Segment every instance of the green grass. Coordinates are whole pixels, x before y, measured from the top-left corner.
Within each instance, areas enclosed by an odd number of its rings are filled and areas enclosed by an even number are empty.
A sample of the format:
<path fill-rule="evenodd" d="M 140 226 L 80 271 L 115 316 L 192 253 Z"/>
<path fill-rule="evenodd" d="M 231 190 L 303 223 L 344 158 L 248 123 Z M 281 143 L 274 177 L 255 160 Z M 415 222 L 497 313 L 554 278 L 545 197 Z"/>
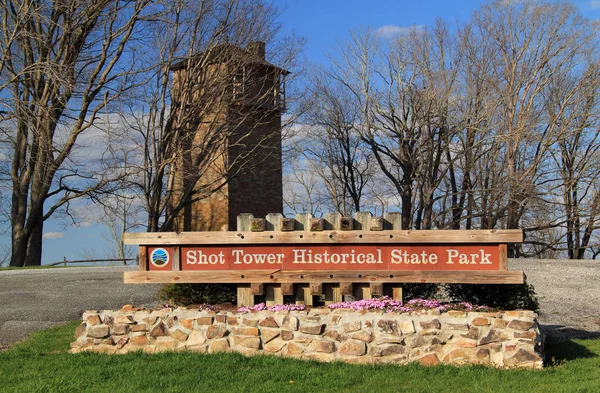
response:
<path fill-rule="evenodd" d="M 501 370 L 479 366 L 459 367 L 443 366 L 428 368 L 415 365 L 404 366 L 386 365 L 351 365 L 339 363 L 326 364 L 265 356 L 245 357 L 238 354 L 210 354 L 178 353 L 113 355 L 87 354 L 72 355 L 67 353 L 77 322 L 64 326 L 57 327 L 35 334 L 28 340 L 0 354 L 0 391 L 5 392 L 263 392 L 437 392 L 600 392 L 600 339 L 568 341 L 552 345 L 550 357 L 554 358 L 554 364 L 543 370 Z"/>

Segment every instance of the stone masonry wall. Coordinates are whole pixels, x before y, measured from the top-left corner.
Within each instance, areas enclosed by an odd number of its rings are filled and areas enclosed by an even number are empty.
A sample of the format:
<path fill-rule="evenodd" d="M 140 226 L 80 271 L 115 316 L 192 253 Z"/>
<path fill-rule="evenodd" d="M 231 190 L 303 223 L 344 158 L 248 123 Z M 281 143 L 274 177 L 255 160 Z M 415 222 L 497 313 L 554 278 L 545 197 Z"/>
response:
<path fill-rule="evenodd" d="M 219 312 L 194 310 L 185 308 L 153 310 L 140 309 L 126 306 L 118 311 L 86 311 L 83 315 L 83 323 L 77 328 L 71 352 L 76 353 L 86 351 L 114 354 L 142 351 L 149 353 L 168 351 L 182 351 L 213 352 L 234 351 L 249 355 L 260 353 L 323 361 L 337 360 L 352 363 L 403 363 L 418 362 L 425 365 L 474 363 L 502 367 L 542 368 L 542 340 L 534 311 L 473 312 L 451 311 L 441 314 L 436 310 L 426 310 L 407 313 L 386 313 L 382 311 L 367 311 L 316 309 L 301 311 Z"/>

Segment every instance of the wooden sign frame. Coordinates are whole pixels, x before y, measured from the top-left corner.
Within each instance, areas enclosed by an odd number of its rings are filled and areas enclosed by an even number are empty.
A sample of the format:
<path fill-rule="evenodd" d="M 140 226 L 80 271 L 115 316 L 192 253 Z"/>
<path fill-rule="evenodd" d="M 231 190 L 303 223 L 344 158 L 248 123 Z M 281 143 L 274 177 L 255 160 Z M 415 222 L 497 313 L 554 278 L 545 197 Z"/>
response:
<path fill-rule="evenodd" d="M 266 232 L 194 232 L 172 233 L 126 233 L 124 237 L 125 244 L 140 244 L 140 272 L 124 272 L 124 283 L 236 283 L 241 284 L 264 283 L 277 284 L 314 283 L 448 283 L 497 284 L 518 284 L 524 282 L 524 273 L 517 271 L 508 271 L 506 244 L 523 242 L 522 230 L 432 230 L 412 231 L 391 230 L 376 232 L 372 231 Z M 254 244 L 269 245 L 334 245 L 343 244 L 372 245 L 376 244 L 385 245 L 434 244 L 459 245 L 489 244 L 499 247 L 499 270 L 440 271 L 432 270 L 345 270 L 337 271 L 264 269 L 260 270 L 232 270 L 190 271 L 182 270 L 180 250 L 185 246 L 222 245 L 241 247 Z M 152 246 L 171 246 L 174 251 L 171 271 L 148 271 L 148 248 Z"/>

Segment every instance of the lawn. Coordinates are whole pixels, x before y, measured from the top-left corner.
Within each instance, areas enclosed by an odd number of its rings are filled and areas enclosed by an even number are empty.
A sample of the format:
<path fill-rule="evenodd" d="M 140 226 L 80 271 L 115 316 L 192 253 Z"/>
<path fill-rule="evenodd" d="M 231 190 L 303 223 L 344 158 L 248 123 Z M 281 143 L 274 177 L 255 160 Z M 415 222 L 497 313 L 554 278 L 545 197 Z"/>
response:
<path fill-rule="evenodd" d="M 34 334 L 30 339 L 0 354 L 0 391 L 5 392 L 263 392 L 502 392 L 600 392 L 600 339 L 568 341 L 552 345 L 549 357 L 554 359 L 553 364 L 542 370 L 501 370 L 483 367 L 462 367 L 440 366 L 428 368 L 415 365 L 404 366 L 386 365 L 351 365 L 339 363 L 326 364 L 265 356 L 245 357 L 238 354 L 211 354 L 179 353 L 113 355 L 87 354 L 72 355 L 67 353 L 77 322 Z"/>

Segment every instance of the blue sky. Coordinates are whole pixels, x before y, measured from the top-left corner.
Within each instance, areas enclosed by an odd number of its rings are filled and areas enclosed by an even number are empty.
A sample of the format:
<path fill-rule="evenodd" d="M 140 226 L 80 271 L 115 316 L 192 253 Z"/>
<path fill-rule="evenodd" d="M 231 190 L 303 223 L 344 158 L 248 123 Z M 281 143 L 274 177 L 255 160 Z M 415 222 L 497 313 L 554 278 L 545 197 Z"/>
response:
<path fill-rule="evenodd" d="M 418 25 L 431 25 L 438 16 L 451 23 L 467 20 L 473 11 L 486 2 L 477 0 L 426 0 L 420 1 L 394 0 L 275 0 L 274 4 L 282 9 L 280 20 L 283 34 L 293 31 L 306 39 L 307 43 L 304 54 L 309 62 L 324 64 L 326 60 L 325 53 L 332 50 L 338 42 L 346 41 L 350 30 L 362 27 L 397 29 Z M 63 221 L 52 220 L 45 225 L 45 237 L 42 263 L 46 264 L 66 258 L 72 260 L 90 256 L 102 257 L 106 255 L 106 249 L 111 245 L 104 239 L 106 230 L 103 226 L 89 221 L 79 227 L 75 227 Z M 600 0 L 576 0 L 572 1 L 587 18 L 600 19 Z"/>

